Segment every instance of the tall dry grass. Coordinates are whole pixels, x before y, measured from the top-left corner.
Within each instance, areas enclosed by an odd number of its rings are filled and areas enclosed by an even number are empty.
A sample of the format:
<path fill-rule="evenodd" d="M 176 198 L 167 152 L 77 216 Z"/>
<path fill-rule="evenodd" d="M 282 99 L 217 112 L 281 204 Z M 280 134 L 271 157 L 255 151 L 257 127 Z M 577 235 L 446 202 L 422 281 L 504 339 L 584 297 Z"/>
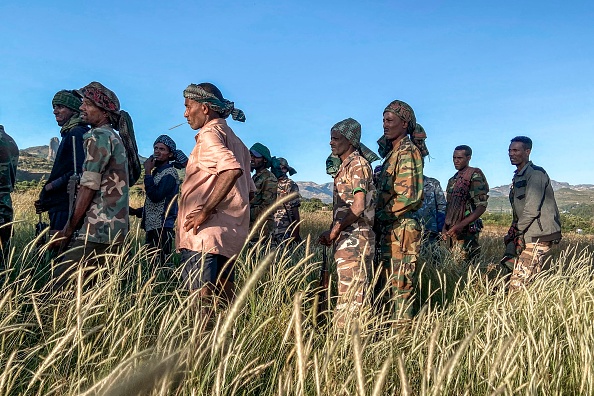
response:
<path fill-rule="evenodd" d="M 484 233 L 479 267 L 466 269 L 441 247 L 422 252 L 417 308 L 419 312 L 409 327 L 392 328 L 386 320 L 368 312 L 342 332 L 317 316 L 317 283 L 322 248 L 312 242 L 330 223 L 329 213 L 305 214 L 301 233 L 312 236 L 298 247 L 283 246 L 273 249 L 263 241 L 245 248 L 237 263 L 239 294 L 232 307 L 219 309 L 211 326 L 205 325 L 195 297 L 178 288 L 178 273 L 159 269 L 150 272 L 152 255 L 143 244 L 143 235 L 134 223 L 121 256 L 111 256 L 94 284 L 85 284 L 79 273 L 70 288 L 57 295 L 43 294 L 48 268 L 47 257 L 32 245 L 36 217 L 32 209 L 33 194 L 21 194 L 14 197 L 17 214 L 13 251 L 0 286 L 0 395 L 129 395 L 140 394 L 163 395 L 283 395 L 420 394 L 424 395 L 493 394 L 594 394 L 594 307 L 591 240 L 570 236 L 555 251 L 550 270 L 527 289 L 506 297 L 500 283 L 486 276 L 483 269 L 500 258 L 501 248 L 497 230 Z"/>

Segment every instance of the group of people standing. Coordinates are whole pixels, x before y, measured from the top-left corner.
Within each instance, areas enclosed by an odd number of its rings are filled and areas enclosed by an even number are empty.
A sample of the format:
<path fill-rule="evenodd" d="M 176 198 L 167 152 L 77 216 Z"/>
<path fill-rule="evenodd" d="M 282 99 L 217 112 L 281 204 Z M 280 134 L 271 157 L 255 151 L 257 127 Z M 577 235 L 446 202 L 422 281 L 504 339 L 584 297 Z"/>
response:
<path fill-rule="evenodd" d="M 141 216 L 147 244 L 154 249 L 163 264 L 175 247 L 181 253 L 181 275 L 184 286 L 207 300 L 215 294 L 230 302 L 235 290 L 234 263 L 246 241 L 250 229 L 259 224 L 258 234 L 275 245 L 300 240 L 298 185 L 288 177 L 296 173 L 285 158 L 272 156 L 268 148 L 257 142 L 249 150 L 226 122 L 228 116 L 243 123 L 246 116 L 211 83 L 191 84 L 183 91 L 186 121 L 196 133 L 194 150 L 186 157 L 167 134 L 159 136 L 153 144 L 153 155 L 144 162 L 146 202 L 142 209 L 129 208 L 129 189 L 140 177 L 141 170 L 131 117 L 121 109 L 115 93 L 96 81 L 78 90 L 58 92 L 51 101 L 62 138 L 53 168 L 35 206 L 38 213 L 49 211 L 51 233 L 56 233 L 49 247 L 65 252 L 53 266 L 53 287 L 61 287 L 84 257 L 101 266 L 105 253 L 119 250 L 129 230 L 129 215 Z M 454 147 L 453 160 L 457 173 L 447 182 L 447 201 L 437 180 L 423 175 L 424 159 L 430 154 L 425 143 L 427 135 L 409 104 L 396 99 L 383 110 L 383 134 L 378 141 L 378 155 L 361 143 L 361 125 L 351 117 L 337 123 L 330 129 L 331 155 L 326 162 L 328 173 L 334 177 L 333 220 L 330 228 L 319 237 L 320 244 L 334 247 L 339 293 L 334 322 L 341 327 L 364 306 L 372 277 L 376 277 L 375 297 L 397 320 L 411 318 L 420 244 L 444 240 L 449 248 L 460 250 L 468 263 L 476 259 L 480 250 L 477 238 L 482 227 L 480 218 L 487 208 L 489 186 L 481 169 L 468 166 L 473 152 L 466 144 Z M 511 140 L 508 157 L 516 167 L 510 197 L 514 220 L 505 239 L 506 248 L 503 263 L 511 268 L 510 288 L 524 287 L 541 269 L 552 244 L 561 239 L 559 215 L 548 175 L 529 161 L 533 141 L 521 135 Z M 19 149 L 0 125 L 0 234 L 3 252 L 7 252 L 12 218 L 11 193 L 15 180 Z M 185 167 L 185 178 L 182 184 L 177 170 Z M 381 165 L 372 170 L 371 163 L 381 158 Z M 276 201 L 293 193 L 292 198 L 275 205 Z M 205 316 L 213 311 L 206 305 Z"/>
<path fill-rule="evenodd" d="M 337 325 L 344 326 L 350 317 L 360 315 L 366 301 L 373 301 L 397 323 L 405 322 L 413 316 L 413 294 L 417 278 L 417 263 L 421 245 L 431 246 L 440 241 L 463 262 L 470 264 L 476 261 L 480 253 L 479 234 L 482 228 L 481 218 L 487 207 L 489 187 L 482 170 L 469 165 L 473 151 L 467 144 L 454 147 L 453 162 L 457 171 L 448 182 L 445 196 L 438 181 L 423 175 L 424 160 L 429 154 L 425 141 L 427 135 L 423 127 L 417 123 L 413 109 L 404 101 L 394 100 L 383 111 L 384 135 L 377 141 L 382 163 L 372 171 L 371 163 L 380 158 L 361 143 L 361 125 L 351 117 L 339 122 L 330 129 L 331 155 L 326 162 L 328 172 L 334 178 L 333 221 L 329 229 L 318 238 L 321 244 L 334 247 L 334 257 L 337 270 L 339 298 L 335 315 Z M 508 153 L 511 163 L 516 166 L 509 198 L 512 207 L 513 221 L 504 240 L 505 250 L 501 270 L 509 276 L 508 289 L 524 288 L 541 271 L 552 244 L 561 240 L 561 223 L 549 177 L 543 169 L 532 164 L 529 158 L 533 142 L 526 136 L 512 138 Z M 371 279 L 375 281 L 374 289 L 370 288 Z M 371 291 L 373 299 L 365 298 Z"/>

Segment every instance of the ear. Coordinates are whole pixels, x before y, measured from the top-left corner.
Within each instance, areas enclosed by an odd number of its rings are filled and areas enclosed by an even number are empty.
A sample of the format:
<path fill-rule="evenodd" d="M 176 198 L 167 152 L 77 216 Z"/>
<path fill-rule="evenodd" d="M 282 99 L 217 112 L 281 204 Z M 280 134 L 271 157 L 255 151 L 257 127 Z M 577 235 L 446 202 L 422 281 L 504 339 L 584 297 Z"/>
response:
<path fill-rule="evenodd" d="M 207 115 L 210 109 L 205 103 L 200 103 L 201 107 L 202 105 L 201 111 L 202 109 L 203 114 Z"/>

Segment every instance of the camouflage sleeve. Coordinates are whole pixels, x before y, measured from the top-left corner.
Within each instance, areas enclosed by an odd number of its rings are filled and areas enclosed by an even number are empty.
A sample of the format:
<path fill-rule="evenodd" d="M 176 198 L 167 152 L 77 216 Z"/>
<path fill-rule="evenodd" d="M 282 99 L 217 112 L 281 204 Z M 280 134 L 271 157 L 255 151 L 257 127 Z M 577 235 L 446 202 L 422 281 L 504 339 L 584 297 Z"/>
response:
<path fill-rule="evenodd" d="M 83 173 L 81 177 L 80 185 L 85 186 L 96 191 L 100 189 L 102 175 L 111 157 L 111 148 L 108 136 L 104 133 L 98 130 L 92 130 L 90 134 L 85 141 L 85 161 L 83 164 Z"/>
<path fill-rule="evenodd" d="M 300 207 L 301 203 L 301 199 L 300 195 L 288 203 L 288 206 L 292 208 L 299 207 Z M 291 183 L 290 193 L 295 193 L 295 192 L 299 194 L 299 188 L 297 184 L 293 181 L 291 179 L 290 183 Z"/>
<path fill-rule="evenodd" d="M 488 196 L 489 188 L 487 181 L 484 175 L 480 169 L 477 169 L 472 175 L 470 183 L 469 191 L 470 199 L 474 208 L 481 206 L 487 207 Z"/>
<path fill-rule="evenodd" d="M 407 212 L 417 209 L 422 203 L 423 183 L 423 171 L 421 155 L 417 148 L 411 150 L 407 150 L 402 153 L 399 158 L 399 163 L 397 164 L 393 188 L 394 192 L 387 205 L 395 216 L 400 216 Z"/>
<path fill-rule="evenodd" d="M 348 177 L 351 183 L 351 188 L 353 195 L 361 190 L 365 194 L 370 191 L 371 174 L 370 170 L 359 161 L 353 160 L 352 165 L 348 167 L 349 176 Z"/>
<path fill-rule="evenodd" d="M 265 176 L 259 180 L 260 183 L 256 182 L 256 186 L 258 189 L 250 206 L 250 219 L 254 220 L 269 207 L 275 203 L 277 195 L 278 183 L 272 174 Z"/>

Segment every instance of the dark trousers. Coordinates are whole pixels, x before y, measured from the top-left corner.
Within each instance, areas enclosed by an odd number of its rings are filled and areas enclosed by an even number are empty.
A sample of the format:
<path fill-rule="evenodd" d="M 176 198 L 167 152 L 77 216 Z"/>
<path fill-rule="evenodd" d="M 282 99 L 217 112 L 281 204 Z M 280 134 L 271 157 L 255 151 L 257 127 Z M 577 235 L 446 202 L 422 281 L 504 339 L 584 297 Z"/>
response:
<path fill-rule="evenodd" d="M 166 263 L 166 259 L 171 255 L 175 236 L 174 232 L 172 228 L 161 228 L 152 230 L 146 232 L 146 238 L 145 243 L 151 248 L 156 248 L 158 251 L 159 264 L 162 265 Z"/>
<path fill-rule="evenodd" d="M 69 211 L 57 211 L 48 213 L 50 222 L 50 230 L 55 231 L 59 231 L 64 229 L 68 220 L 69 216 Z"/>

